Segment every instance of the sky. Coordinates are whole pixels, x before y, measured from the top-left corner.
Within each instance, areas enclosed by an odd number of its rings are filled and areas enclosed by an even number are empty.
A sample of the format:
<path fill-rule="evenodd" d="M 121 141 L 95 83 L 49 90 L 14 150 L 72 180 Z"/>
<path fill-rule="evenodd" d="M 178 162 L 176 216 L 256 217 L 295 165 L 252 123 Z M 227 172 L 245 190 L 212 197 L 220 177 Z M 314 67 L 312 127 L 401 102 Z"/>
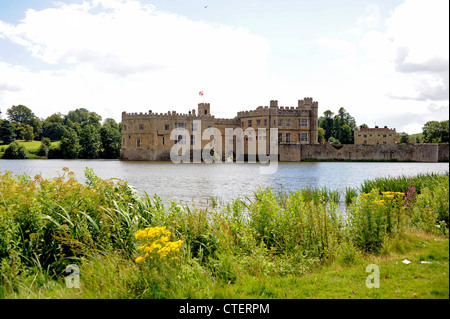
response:
<path fill-rule="evenodd" d="M 449 2 L 445 0 L 289 0 L 166 0 L 83 0 L 61 1 L 37 0 L 1 0 L 0 5 L 0 109 L 5 119 L 7 109 L 14 105 L 24 104 L 42 119 L 58 112 L 65 114 L 77 108 L 84 108 L 120 122 L 122 112 L 168 112 L 187 113 L 202 102 L 211 103 L 211 113 L 218 118 L 234 118 L 237 112 L 269 105 L 270 100 L 278 100 L 279 106 L 297 106 L 297 101 L 310 96 L 319 104 L 319 116 L 328 109 L 335 113 L 343 106 L 360 124 L 385 126 L 410 134 L 419 133 L 426 122 L 432 120 L 445 120 L 449 118 Z"/>

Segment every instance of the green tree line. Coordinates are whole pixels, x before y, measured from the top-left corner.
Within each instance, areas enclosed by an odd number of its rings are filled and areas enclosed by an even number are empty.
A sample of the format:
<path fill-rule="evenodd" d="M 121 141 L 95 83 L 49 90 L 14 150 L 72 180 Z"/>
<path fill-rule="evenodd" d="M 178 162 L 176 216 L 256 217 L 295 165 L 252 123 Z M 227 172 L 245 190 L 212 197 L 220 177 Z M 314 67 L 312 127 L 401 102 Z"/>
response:
<path fill-rule="evenodd" d="M 121 146 L 121 125 L 111 118 L 107 118 L 102 122 L 101 116 L 84 108 L 79 108 L 69 112 L 65 115 L 58 113 L 53 114 L 45 119 L 38 118 L 29 108 L 23 105 L 17 105 L 8 109 L 6 113 L 8 119 L 0 120 L 0 141 L 4 144 L 8 145 L 2 158 L 27 158 L 27 152 L 23 145 L 18 145 L 17 140 L 34 141 L 42 141 L 36 153 L 38 157 L 73 159 L 81 158 L 86 159 L 104 158 L 111 159 L 119 158 Z M 51 141 L 60 141 L 58 147 L 51 147 Z"/>
<path fill-rule="evenodd" d="M 336 114 L 329 110 L 327 110 L 318 118 L 319 130 L 318 135 L 320 143 L 329 142 L 333 144 L 354 144 L 354 132 L 357 127 L 355 119 L 342 106 Z M 410 135 L 404 132 L 399 133 L 399 144 L 407 144 L 413 141 L 417 143 L 440 143 L 444 144 L 449 143 L 449 120 L 442 121 L 429 121 L 425 123 L 422 129 L 422 132 Z M 368 127 L 365 123 L 359 126 L 362 127 Z"/>

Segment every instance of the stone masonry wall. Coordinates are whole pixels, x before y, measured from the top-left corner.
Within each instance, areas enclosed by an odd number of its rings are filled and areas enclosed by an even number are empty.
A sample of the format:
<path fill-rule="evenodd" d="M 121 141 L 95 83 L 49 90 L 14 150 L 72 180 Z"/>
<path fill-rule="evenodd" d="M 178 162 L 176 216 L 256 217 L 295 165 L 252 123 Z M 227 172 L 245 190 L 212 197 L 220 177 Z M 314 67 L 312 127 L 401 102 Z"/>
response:
<path fill-rule="evenodd" d="M 439 146 L 438 157 L 438 161 L 441 162 L 449 162 L 449 144 L 440 144 Z"/>
<path fill-rule="evenodd" d="M 339 149 L 337 149 L 331 145 L 327 144 L 321 144 L 319 145 L 301 145 L 301 160 L 369 160 L 404 161 L 427 162 L 438 162 L 439 147 L 437 144 L 405 145 L 358 145 L 352 144 L 344 145 Z"/>

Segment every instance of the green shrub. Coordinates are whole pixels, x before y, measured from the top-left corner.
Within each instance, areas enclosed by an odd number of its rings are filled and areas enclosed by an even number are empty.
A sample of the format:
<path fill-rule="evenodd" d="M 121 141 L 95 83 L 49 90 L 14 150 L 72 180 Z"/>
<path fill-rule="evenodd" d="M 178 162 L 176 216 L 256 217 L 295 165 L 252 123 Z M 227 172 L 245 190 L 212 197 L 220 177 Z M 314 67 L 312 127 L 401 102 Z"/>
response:
<path fill-rule="evenodd" d="M 19 145 L 19 143 L 15 141 L 14 141 L 7 147 L 3 156 L 4 159 L 26 159 L 27 157 L 27 152 L 26 148 L 22 145 Z"/>

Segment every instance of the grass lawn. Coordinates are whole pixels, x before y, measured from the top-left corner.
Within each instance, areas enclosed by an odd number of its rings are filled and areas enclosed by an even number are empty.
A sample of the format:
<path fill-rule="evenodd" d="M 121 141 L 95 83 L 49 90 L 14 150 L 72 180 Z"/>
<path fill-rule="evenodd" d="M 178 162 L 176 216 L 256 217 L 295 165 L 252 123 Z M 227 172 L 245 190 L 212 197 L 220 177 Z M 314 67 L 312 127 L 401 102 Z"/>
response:
<path fill-rule="evenodd" d="M 41 144 L 41 141 L 34 141 L 16 140 L 20 145 L 24 145 L 28 152 L 29 154 L 38 150 Z M 8 144 L 0 144 L 0 158 L 4 155 L 4 151 L 8 146 Z M 51 143 L 51 148 L 55 148 L 59 147 L 60 143 L 60 141 L 54 141 L 52 142 Z"/>
<path fill-rule="evenodd" d="M 35 151 L 38 150 L 41 144 L 41 141 L 31 141 L 27 142 L 23 140 L 17 140 L 17 141 L 20 145 L 24 145 L 29 152 Z M 53 141 L 55 142 L 51 142 L 51 147 L 54 148 L 59 146 L 60 142 L 61 141 Z"/>
<path fill-rule="evenodd" d="M 240 274 L 235 282 L 231 283 L 219 280 L 213 280 L 208 276 L 201 278 L 190 278 L 185 282 L 181 281 L 178 287 L 163 297 L 181 299 L 303 299 L 449 299 L 449 237 L 435 236 L 419 231 L 417 232 L 408 232 L 403 238 L 390 240 L 383 254 L 360 256 L 357 261 L 347 263 L 337 260 L 329 264 L 319 266 L 300 276 L 289 275 L 283 276 L 262 273 Z M 65 286 L 63 281 L 45 280 L 40 285 L 32 284 L 25 284 L 15 294 L 4 296 L 8 298 L 93 298 L 97 299 L 122 298 L 146 298 L 129 286 L 139 275 L 139 271 L 133 263 L 124 262 L 111 255 L 106 260 L 95 260 L 96 267 L 81 267 L 80 272 L 86 276 L 82 276 L 80 289 L 70 289 Z M 376 264 L 379 269 L 379 288 L 368 288 L 365 281 L 372 272 L 366 272 L 366 266 Z M 104 289 L 99 289 L 98 282 L 102 282 Z M 410 260 L 409 264 L 402 263 L 405 259 Z M 116 278 L 117 274 L 121 279 Z"/>
<path fill-rule="evenodd" d="M 420 232 L 410 232 L 404 238 L 391 241 L 388 248 L 389 252 L 379 255 L 370 254 L 351 264 L 343 264 L 337 261 L 319 268 L 302 276 L 264 277 L 258 278 L 251 276 L 244 276 L 235 284 L 216 287 L 214 298 L 229 298 L 324 299 L 443 299 L 449 299 L 449 238 L 434 236 Z M 379 288 L 367 288 L 366 279 L 373 272 L 366 272 L 366 267 L 372 264 L 378 265 L 380 275 Z M 403 263 L 406 258 L 412 263 L 407 264 Z"/>

